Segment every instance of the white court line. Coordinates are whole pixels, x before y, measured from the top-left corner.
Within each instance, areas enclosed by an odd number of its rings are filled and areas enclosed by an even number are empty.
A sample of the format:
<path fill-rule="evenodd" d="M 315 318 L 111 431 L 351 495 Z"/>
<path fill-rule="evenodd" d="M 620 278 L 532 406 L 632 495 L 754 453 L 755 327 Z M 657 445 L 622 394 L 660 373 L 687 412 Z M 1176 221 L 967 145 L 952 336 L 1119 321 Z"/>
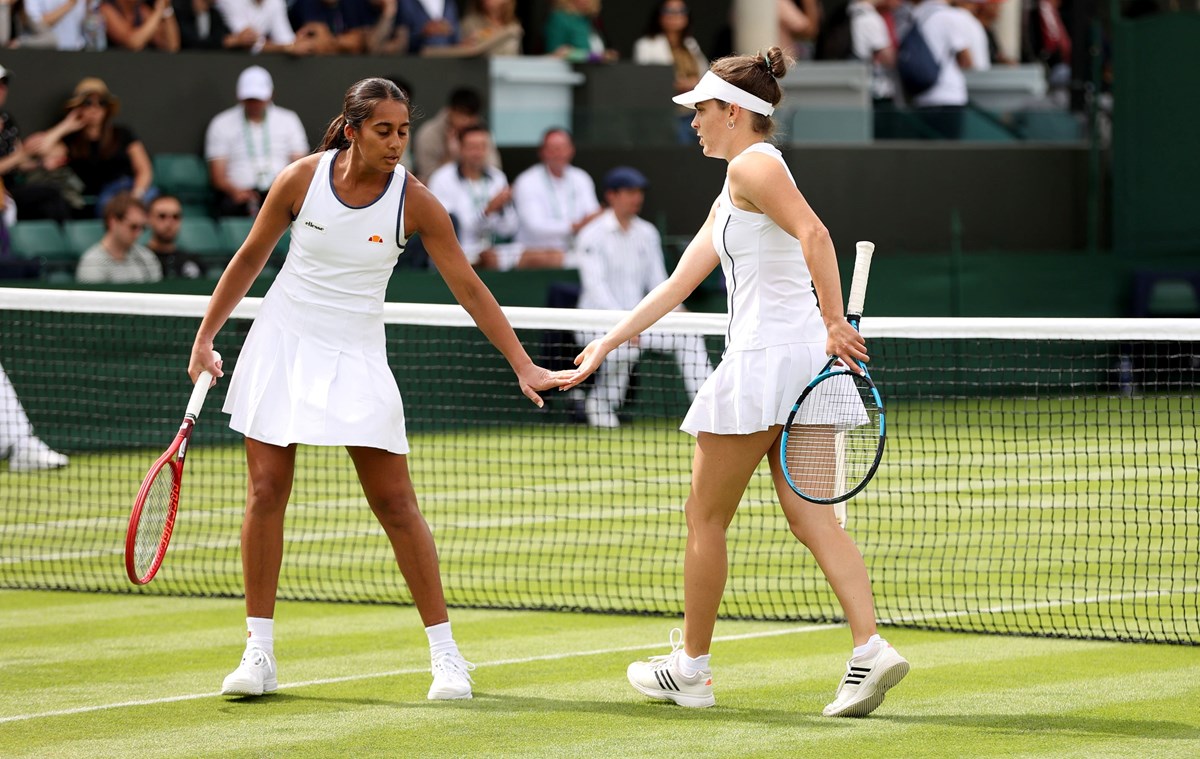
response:
<path fill-rule="evenodd" d="M 0 723 L 4 723 L 79 714 L 112 709 L 145 706 L 218 697 L 222 695 L 218 692 L 209 692 L 151 699 L 147 699 L 4 717 L 0 717 Z M 541 655 L 537 656 L 497 660 L 475 664 L 477 668 L 513 665 L 655 649 L 662 648 L 661 642 L 656 644 L 629 646 Z M 291 689 L 371 679 L 430 673 L 428 666 L 280 684 L 280 690 Z M 842 624 L 823 624 L 713 637 L 713 642 L 725 642 L 821 631 L 842 628 Z"/>

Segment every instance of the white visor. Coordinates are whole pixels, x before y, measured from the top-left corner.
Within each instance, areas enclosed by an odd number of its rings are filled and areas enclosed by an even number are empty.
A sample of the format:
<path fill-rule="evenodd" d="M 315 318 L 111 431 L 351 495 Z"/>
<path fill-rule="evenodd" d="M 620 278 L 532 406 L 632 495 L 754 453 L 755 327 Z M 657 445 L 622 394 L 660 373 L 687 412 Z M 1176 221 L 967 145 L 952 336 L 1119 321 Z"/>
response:
<path fill-rule="evenodd" d="M 714 99 L 729 103 L 733 103 L 753 112 L 768 116 L 773 114 L 774 108 L 771 104 L 728 82 L 709 70 L 703 76 L 693 90 L 674 97 L 672 102 L 694 108 L 697 103 Z"/>

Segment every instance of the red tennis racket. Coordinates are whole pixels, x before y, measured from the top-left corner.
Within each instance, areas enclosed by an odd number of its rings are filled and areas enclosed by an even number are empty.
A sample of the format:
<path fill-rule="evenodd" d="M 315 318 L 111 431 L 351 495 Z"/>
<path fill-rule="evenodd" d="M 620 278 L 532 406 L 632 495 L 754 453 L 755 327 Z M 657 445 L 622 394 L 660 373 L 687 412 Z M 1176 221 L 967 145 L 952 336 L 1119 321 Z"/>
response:
<path fill-rule="evenodd" d="M 193 429 L 213 378 L 209 372 L 201 372 L 192 392 L 183 421 L 171 445 L 153 464 L 142 482 L 131 513 L 125 544 L 125 561 L 128 577 L 136 585 L 145 585 L 154 578 L 162 563 L 171 538 L 179 502 L 184 463 Z"/>

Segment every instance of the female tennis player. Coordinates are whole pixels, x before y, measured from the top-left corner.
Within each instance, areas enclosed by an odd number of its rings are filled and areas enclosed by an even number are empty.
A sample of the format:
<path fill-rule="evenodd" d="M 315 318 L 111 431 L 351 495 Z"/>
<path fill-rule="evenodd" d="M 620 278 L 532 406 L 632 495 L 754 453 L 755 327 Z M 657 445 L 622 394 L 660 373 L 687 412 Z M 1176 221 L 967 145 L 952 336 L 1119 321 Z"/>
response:
<path fill-rule="evenodd" d="M 449 216 L 432 194 L 398 165 L 410 132 L 410 107 L 406 94 L 387 79 L 369 78 L 356 83 L 346 92 L 343 112 L 330 123 L 319 152 L 290 164 L 276 179 L 251 230 L 217 284 L 194 343 L 188 372 L 194 380 L 203 369 L 222 377 L 213 349 L 218 332 L 265 264 L 278 238 L 291 227 L 291 244 L 285 264 L 266 295 L 238 359 L 225 404 L 232 428 L 244 434 L 249 478 L 247 504 L 242 530 L 242 554 L 249 639 L 239 667 L 223 681 L 223 694 L 262 695 L 278 688 L 273 646 L 273 617 L 283 546 L 284 514 L 292 486 L 297 443 L 347 447 L 368 502 L 387 534 L 430 640 L 433 678 L 428 699 L 470 699 L 473 666 L 462 657 L 452 637 L 432 534 L 419 509 L 405 458 L 409 451 L 401 396 L 387 362 L 382 311 L 386 284 L 408 237 L 417 231 L 454 295 L 512 366 L 522 392 L 540 407 L 538 391 L 561 385 L 565 380 L 532 363 L 490 292 L 476 275 L 458 245 Z"/>
<path fill-rule="evenodd" d="M 827 716 L 864 716 L 880 705 L 886 691 L 907 673 L 908 663 L 877 634 L 871 586 L 863 559 L 849 535 L 835 521 L 833 508 L 800 500 L 784 479 L 779 460 L 779 437 L 795 400 L 830 355 L 867 361 L 866 344 L 845 318 L 836 257 L 830 235 L 800 192 L 779 150 L 767 142 L 775 127 L 771 116 L 783 93 L 778 81 L 787 68 L 781 49 L 773 46 L 766 55 L 736 56 L 716 61 L 693 90 L 673 98 L 676 103 L 696 108 L 692 123 L 705 155 L 728 161 L 727 180 L 701 229 L 687 248 L 674 273 L 605 336 L 589 344 L 576 360 L 579 369 L 564 389 L 572 387 L 596 370 L 607 354 L 639 334 L 682 302 L 720 262 L 728 285 L 729 336 L 723 360 L 698 393 L 681 426 L 697 438 L 690 492 L 685 506 L 688 534 L 684 566 L 685 617 L 681 641 L 672 636 L 672 653 L 629 666 L 630 684 L 647 696 L 697 708 L 714 705 L 709 651 L 727 575 L 726 532 L 752 475 L 764 456 L 768 457 L 778 499 L 794 535 L 815 555 L 849 622 L 855 648 L 833 701 L 822 712 Z"/>

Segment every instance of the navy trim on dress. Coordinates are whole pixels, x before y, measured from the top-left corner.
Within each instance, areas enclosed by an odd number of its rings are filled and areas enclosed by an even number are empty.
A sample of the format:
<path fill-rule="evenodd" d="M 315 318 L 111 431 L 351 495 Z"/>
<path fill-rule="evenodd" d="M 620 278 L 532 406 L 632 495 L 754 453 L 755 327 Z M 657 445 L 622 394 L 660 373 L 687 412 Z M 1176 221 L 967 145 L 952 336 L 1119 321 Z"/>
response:
<path fill-rule="evenodd" d="M 385 196 L 389 188 L 395 171 L 388 175 L 388 180 L 380 194 L 373 200 L 366 204 L 358 206 L 347 203 L 339 196 L 334 185 L 334 167 L 336 163 L 337 154 L 341 149 L 335 149 L 334 155 L 329 162 L 329 184 L 331 192 L 334 198 L 345 207 L 356 210 L 368 208 Z"/>
<path fill-rule="evenodd" d="M 736 273 L 736 263 L 734 258 L 729 250 L 727 240 L 727 233 L 729 224 L 733 215 L 728 215 L 722 231 L 722 246 L 725 253 L 728 257 L 730 261 L 730 276 L 731 282 L 729 294 L 729 316 L 726 333 L 726 350 L 731 339 L 732 333 L 732 325 L 734 318 L 734 313 L 735 295 L 737 286 Z"/>
<path fill-rule="evenodd" d="M 406 169 L 400 193 L 400 198 L 398 206 L 398 211 L 396 229 L 396 245 L 401 251 L 405 251 L 407 240 L 404 234 L 404 213 L 407 185 L 409 174 Z"/>

